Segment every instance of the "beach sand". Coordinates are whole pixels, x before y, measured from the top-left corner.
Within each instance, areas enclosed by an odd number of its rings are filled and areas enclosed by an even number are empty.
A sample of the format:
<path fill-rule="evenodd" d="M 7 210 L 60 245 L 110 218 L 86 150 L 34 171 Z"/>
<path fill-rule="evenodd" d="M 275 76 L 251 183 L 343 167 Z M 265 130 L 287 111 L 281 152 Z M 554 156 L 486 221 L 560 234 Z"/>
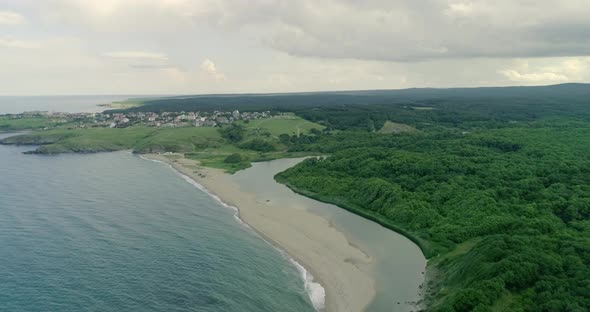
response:
<path fill-rule="evenodd" d="M 191 178 L 227 204 L 238 208 L 240 218 L 268 241 L 286 252 L 312 274 L 315 282 L 319 282 L 325 290 L 325 310 L 329 312 L 354 312 L 363 311 L 375 295 L 374 281 L 368 273 L 360 269 L 357 265 L 370 263 L 371 259 L 360 250 L 349 243 L 344 235 L 331 226 L 326 219 L 305 210 L 281 209 L 268 202 L 256 198 L 253 194 L 242 191 L 236 183 L 230 180 L 230 176 L 221 170 L 199 166 L 197 161 L 184 158 L 181 154 L 170 154 L 162 155 L 151 154 L 143 156 L 150 159 L 165 162 L 181 173 Z"/>

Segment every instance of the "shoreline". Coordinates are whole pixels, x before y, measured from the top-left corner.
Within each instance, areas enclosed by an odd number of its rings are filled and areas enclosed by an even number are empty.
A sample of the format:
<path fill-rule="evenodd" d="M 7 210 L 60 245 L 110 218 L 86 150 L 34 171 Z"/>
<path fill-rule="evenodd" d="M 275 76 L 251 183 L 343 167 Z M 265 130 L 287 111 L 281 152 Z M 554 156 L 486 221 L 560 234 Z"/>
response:
<path fill-rule="evenodd" d="M 327 220 L 306 210 L 283 209 L 268 202 L 263 202 L 253 194 L 242 191 L 237 184 L 230 180 L 229 175 L 219 169 L 209 168 L 200 166 L 197 161 L 184 158 L 181 154 L 158 155 L 153 153 L 139 156 L 145 159 L 165 163 L 189 182 L 194 182 L 196 187 L 202 190 L 227 207 L 237 210 L 235 218 L 250 228 L 288 258 L 301 274 L 305 287 L 310 299 L 317 310 L 330 312 L 351 311 L 363 311 L 372 301 L 375 295 L 374 279 L 354 264 L 356 263 L 369 263 L 373 260 L 359 249 L 351 244 L 342 233 L 331 227 Z"/>
<path fill-rule="evenodd" d="M 314 281 L 314 277 L 308 270 L 289 254 L 274 243 L 269 238 L 265 237 L 240 218 L 240 211 L 237 207 L 227 204 L 218 196 L 190 177 L 179 171 L 170 164 L 162 160 L 158 160 L 140 155 L 141 158 L 151 161 L 165 164 L 189 183 L 207 194 L 220 204 L 225 207 L 234 211 L 234 219 L 241 225 L 251 230 L 260 238 L 277 250 L 291 262 L 300 274 L 304 284 L 304 288 L 316 311 L 323 311 L 325 308 L 325 290 L 320 283 Z"/>
<path fill-rule="evenodd" d="M 386 228 L 398 234 L 403 236 L 413 242 L 421 251 L 423 256 L 428 260 L 437 256 L 431 247 L 426 245 L 428 242 L 421 240 L 421 239 L 396 225 L 390 222 L 384 221 L 377 216 L 356 208 L 353 206 L 345 202 L 332 200 L 328 197 L 324 197 L 318 194 L 300 189 L 287 182 L 282 183 L 292 191 L 303 196 L 313 199 L 320 202 L 337 206 L 343 209 L 360 216 L 366 219 L 374 222 L 385 228 Z M 276 180 L 282 182 L 282 181 Z"/>

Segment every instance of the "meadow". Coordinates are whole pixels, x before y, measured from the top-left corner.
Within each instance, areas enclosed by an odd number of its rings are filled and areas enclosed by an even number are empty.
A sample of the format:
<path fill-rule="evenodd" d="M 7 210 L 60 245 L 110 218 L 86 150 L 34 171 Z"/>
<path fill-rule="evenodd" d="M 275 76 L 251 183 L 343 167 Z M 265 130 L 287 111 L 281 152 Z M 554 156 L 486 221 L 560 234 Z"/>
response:
<path fill-rule="evenodd" d="M 27 130 L 33 130 L 42 129 L 48 127 L 53 127 L 61 125 L 51 119 L 44 117 L 37 117 L 19 118 L 17 119 L 10 116 L 0 116 L 0 132 L 18 131 Z"/>

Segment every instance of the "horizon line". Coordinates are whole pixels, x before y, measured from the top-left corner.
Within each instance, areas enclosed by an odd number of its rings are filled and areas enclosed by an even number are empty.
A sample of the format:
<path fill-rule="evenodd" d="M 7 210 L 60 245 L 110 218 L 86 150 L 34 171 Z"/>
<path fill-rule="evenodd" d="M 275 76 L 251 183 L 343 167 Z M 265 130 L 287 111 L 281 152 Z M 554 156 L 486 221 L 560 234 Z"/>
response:
<path fill-rule="evenodd" d="M 0 94 L 0 97 L 68 97 L 99 96 L 136 97 L 174 97 L 213 96 L 232 96 L 243 95 L 247 96 L 258 95 L 275 95 L 298 94 L 328 93 L 351 92 L 389 91 L 399 91 L 420 89 L 437 90 L 462 89 L 481 89 L 504 88 L 524 88 L 547 87 L 567 85 L 590 85 L 590 82 L 566 82 L 564 83 L 533 85 L 508 85 L 486 86 L 469 86 L 447 87 L 417 87 L 397 88 L 385 89 L 387 88 L 371 89 L 358 89 L 336 90 L 322 90 L 300 91 L 270 92 L 248 92 L 238 93 L 234 92 L 206 93 L 193 93 L 149 94 L 139 94 L 129 93 L 111 94 L 107 93 L 101 94 L 39 94 L 32 95 L 20 94 Z"/>

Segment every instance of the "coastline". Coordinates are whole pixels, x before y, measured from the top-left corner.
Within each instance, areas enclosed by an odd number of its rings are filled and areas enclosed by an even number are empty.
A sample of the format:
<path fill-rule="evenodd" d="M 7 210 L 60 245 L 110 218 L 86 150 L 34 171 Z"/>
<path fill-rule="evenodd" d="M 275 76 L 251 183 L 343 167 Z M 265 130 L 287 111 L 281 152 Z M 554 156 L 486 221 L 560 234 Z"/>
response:
<path fill-rule="evenodd" d="M 357 267 L 356 263 L 369 264 L 372 260 L 366 254 L 348 242 L 345 236 L 330 225 L 327 220 L 306 210 L 282 209 L 268 202 L 263 202 L 252 194 L 243 191 L 222 170 L 203 167 L 196 161 L 184 158 L 181 154 L 158 155 L 154 154 L 145 154 L 142 158 L 167 164 L 185 178 L 194 181 L 197 187 L 202 188 L 225 205 L 238 209 L 236 218 L 242 221 L 275 247 L 288 255 L 301 274 L 311 301 L 318 310 L 331 312 L 342 311 L 363 311 L 371 302 L 375 295 L 374 281 L 368 274 Z M 322 286 L 325 291 L 325 300 L 321 300 Z"/>

